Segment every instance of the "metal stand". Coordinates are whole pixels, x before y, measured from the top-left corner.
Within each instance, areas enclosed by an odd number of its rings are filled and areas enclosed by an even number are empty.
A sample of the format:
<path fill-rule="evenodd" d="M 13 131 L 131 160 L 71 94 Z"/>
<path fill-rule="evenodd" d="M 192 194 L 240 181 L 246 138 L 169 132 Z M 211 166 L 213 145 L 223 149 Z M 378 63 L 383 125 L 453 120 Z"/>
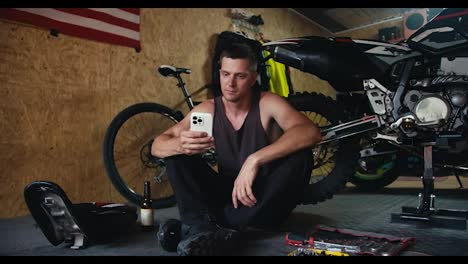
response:
<path fill-rule="evenodd" d="M 419 206 L 415 208 L 415 207 L 402 206 L 402 214 L 391 214 L 391 222 L 408 223 L 419 223 L 428 224 L 435 227 L 438 227 L 463 230 L 466 229 L 466 219 L 468 219 L 468 211 L 449 209 L 435 209 L 434 203 L 435 197 L 433 193 L 434 189 L 434 180 L 432 162 L 432 144 L 424 145 L 424 172 L 422 177 L 423 187 L 422 193 L 419 194 Z"/>

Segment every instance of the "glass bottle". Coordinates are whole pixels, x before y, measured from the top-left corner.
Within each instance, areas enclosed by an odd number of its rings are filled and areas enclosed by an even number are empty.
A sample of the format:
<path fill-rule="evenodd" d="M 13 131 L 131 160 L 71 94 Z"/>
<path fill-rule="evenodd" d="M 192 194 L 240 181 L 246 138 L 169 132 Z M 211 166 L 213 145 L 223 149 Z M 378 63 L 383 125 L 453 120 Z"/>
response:
<path fill-rule="evenodd" d="M 142 203 L 140 207 L 140 215 L 141 229 L 144 231 L 149 231 L 154 230 L 154 220 L 152 202 L 151 196 L 150 183 L 149 181 L 145 181 L 144 186 L 144 195 Z"/>

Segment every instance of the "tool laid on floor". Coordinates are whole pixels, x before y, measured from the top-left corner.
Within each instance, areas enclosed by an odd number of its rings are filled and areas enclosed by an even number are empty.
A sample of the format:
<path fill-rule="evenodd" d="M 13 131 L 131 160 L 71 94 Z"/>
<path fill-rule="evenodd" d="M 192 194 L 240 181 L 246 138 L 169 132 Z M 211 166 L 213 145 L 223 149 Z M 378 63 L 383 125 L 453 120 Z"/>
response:
<path fill-rule="evenodd" d="M 349 254 L 340 252 L 330 251 L 317 249 L 311 248 L 299 248 L 289 253 L 288 256 L 350 256 Z"/>
<path fill-rule="evenodd" d="M 285 241 L 287 245 L 302 247 L 311 247 L 314 241 L 312 236 L 307 237 L 304 233 L 304 235 L 296 233 L 287 233 L 285 237 Z"/>
<path fill-rule="evenodd" d="M 315 250 L 319 250 L 329 252 L 352 253 L 356 253 L 360 252 L 359 246 L 347 245 L 344 244 L 330 243 L 323 241 L 319 241 L 315 240 L 313 236 L 302 235 L 295 233 L 288 233 L 285 238 L 286 244 L 294 246 L 311 248 Z"/>
<path fill-rule="evenodd" d="M 317 225 L 313 230 L 305 234 L 293 233 L 286 233 L 285 240 L 286 245 L 302 248 L 301 250 L 297 249 L 289 254 L 293 256 L 306 255 L 333 255 L 335 256 L 348 254 L 349 255 L 363 255 L 386 256 L 394 256 L 399 254 L 402 250 L 415 242 L 415 239 L 411 237 L 397 237 L 389 235 L 369 232 L 363 232 L 347 229 L 340 229 L 329 227 L 322 225 Z"/>

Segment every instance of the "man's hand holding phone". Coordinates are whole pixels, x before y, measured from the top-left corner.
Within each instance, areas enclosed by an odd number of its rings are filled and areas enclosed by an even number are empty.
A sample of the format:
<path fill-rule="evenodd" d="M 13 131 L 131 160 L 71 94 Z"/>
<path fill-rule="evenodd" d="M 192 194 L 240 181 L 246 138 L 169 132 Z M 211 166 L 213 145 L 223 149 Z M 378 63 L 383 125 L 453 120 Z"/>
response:
<path fill-rule="evenodd" d="M 181 132 L 180 139 L 184 154 L 189 155 L 202 154 L 208 151 L 209 149 L 214 148 L 214 139 L 212 136 L 212 127 L 213 121 L 211 113 L 205 113 L 193 112 L 190 117 L 190 130 Z"/>

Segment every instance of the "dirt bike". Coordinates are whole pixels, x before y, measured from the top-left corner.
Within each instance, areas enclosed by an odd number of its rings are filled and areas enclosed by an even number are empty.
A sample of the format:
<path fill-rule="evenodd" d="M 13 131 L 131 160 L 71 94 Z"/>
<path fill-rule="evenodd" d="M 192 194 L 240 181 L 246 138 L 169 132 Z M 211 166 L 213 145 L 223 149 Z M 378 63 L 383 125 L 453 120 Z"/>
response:
<path fill-rule="evenodd" d="M 287 98 L 297 108 L 316 120 L 322 131 L 323 141 L 314 148 L 315 161 L 314 168 L 323 168 L 322 174 L 310 179 L 316 182 L 309 187 L 304 203 L 313 203 L 324 198 L 324 191 L 330 198 L 348 180 L 359 186 L 370 189 L 386 186 L 395 180 L 402 171 L 400 164 L 415 156 L 413 168 L 420 174 L 424 167 L 424 151 L 429 144 L 433 153 L 430 157 L 434 167 L 434 176 L 455 175 L 468 170 L 468 139 L 468 9 L 455 8 L 443 10 L 404 42 L 393 44 L 381 41 L 361 40 L 342 37 L 325 37 L 313 36 L 284 39 L 265 43 L 264 48 L 271 53 L 273 59 L 286 65 L 314 75 L 330 83 L 337 91 L 336 101 L 318 93 L 306 93 L 291 95 Z"/>
<path fill-rule="evenodd" d="M 338 92 L 336 101 L 321 94 L 313 93 L 294 94 L 287 97 L 288 101 L 321 128 L 323 141 L 313 149 L 314 165 L 302 204 L 314 204 L 331 198 L 355 175 L 357 163 L 369 169 L 373 159 L 409 152 L 421 155 L 421 142 L 437 142 L 436 165 L 451 170 L 466 170 L 467 166 L 462 154 L 467 152 L 466 141 L 468 110 L 466 105 L 468 80 L 467 74 L 451 73 L 450 69 L 467 55 L 467 9 L 457 10 L 445 10 L 413 35 L 406 43 L 392 44 L 383 42 L 342 38 L 303 37 L 265 43 L 264 47 L 276 61 L 317 76 L 329 82 Z M 184 118 L 182 112 L 153 102 L 133 105 L 123 110 L 113 119 L 106 132 L 103 148 L 103 156 L 107 174 L 116 189 L 128 200 L 136 204 L 141 204 L 143 181 L 152 180 L 153 208 L 172 207 L 175 203 L 174 195 L 165 174 L 164 160 L 151 156 L 150 147 L 155 136 Z M 162 66 L 158 70 L 163 76 L 176 78 L 190 110 L 193 104 L 180 75 L 184 73 L 190 73 L 190 69 Z"/>

